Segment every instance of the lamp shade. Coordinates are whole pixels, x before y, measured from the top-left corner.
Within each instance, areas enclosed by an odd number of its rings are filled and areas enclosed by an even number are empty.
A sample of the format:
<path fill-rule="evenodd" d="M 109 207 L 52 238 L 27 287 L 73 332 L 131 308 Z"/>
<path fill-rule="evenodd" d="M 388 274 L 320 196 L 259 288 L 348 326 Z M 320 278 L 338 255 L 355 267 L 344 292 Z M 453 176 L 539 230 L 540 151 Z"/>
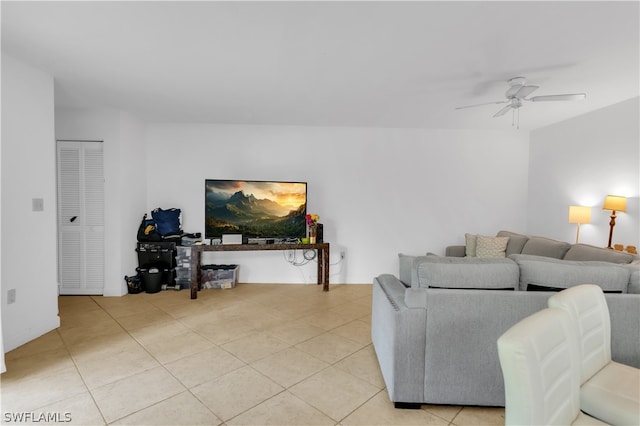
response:
<path fill-rule="evenodd" d="M 591 207 L 581 206 L 569 206 L 569 223 L 588 224 L 591 222 Z"/>
<path fill-rule="evenodd" d="M 605 200 L 603 207 L 603 210 L 609 210 L 619 212 L 626 212 L 626 197 L 613 195 L 608 195 Z"/>

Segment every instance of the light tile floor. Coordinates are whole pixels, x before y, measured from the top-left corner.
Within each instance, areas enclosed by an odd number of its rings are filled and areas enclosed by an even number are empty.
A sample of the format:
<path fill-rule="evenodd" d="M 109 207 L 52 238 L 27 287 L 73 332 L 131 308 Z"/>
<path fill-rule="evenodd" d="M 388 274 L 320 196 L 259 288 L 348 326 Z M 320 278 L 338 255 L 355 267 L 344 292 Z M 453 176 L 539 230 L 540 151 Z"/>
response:
<path fill-rule="evenodd" d="M 197 300 L 191 300 L 187 291 L 169 291 L 112 298 L 89 296 L 59 297 L 61 327 L 6 354 L 7 372 L 1 376 L 2 423 L 16 423 L 11 416 L 28 413 L 36 419 L 32 424 L 47 424 L 41 416 L 57 416 L 57 420 L 83 425 L 427 425 L 479 425 L 504 424 L 504 408 L 494 408 L 423 405 L 419 410 L 396 410 L 389 400 L 370 339 L 371 285 L 332 285 L 329 293 L 314 285 L 277 285 L 239 284 L 232 290 L 202 290 Z"/>

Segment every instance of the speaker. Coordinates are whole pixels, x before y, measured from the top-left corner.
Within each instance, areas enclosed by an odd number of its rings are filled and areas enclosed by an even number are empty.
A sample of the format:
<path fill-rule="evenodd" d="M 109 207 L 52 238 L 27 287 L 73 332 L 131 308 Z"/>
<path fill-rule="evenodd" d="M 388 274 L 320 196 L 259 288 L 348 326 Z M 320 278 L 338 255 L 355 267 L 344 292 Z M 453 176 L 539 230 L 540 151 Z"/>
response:
<path fill-rule="evenodd" d="M 319 243 L 323 243 L 323 224 L 318 223 L 317 225 L 316 234 L 316 242 Z"/>

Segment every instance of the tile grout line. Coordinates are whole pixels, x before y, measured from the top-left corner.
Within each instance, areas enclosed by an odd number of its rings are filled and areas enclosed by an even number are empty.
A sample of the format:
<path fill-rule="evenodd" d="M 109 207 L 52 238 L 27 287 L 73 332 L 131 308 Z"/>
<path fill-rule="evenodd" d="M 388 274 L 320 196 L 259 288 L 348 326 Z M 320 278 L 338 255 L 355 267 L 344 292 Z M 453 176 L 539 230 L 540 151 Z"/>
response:
<path fill-rule="evenodd" d="M 188 387 L 166 367 L 165 364 L 155 357 L 135 336 L 112 316 L 105 308 L 101 306 L 105 311 L 136 343 L 140 347 L 152 358 L 173 378 L 185 389 L 178 393 L 156 402 L 148 406 L 135 411 L 115 420 L 107 424 L 112 424 L 137 413 L 162 403 L 172 398 L 185 392 L 189 392 L 197 401 L 213 415 L 223 423 L 219 423 L 219 425 L 224 424 L 224 420 L 214 412 L 192 392 L 190 388 Z M 151 302 L 153 306 L 170 315 L 165 309 L 159 307 Z M 174 320 L 179 322 L 191 331 L 193 331 L 188 325 L 184 324 L 175 318 Z M 154 367 L 134 374 L 133 375 L 145 372 L 158 367 Z M 215 346 L 218 347 L 214 342 L 210 342 Z M 206 336 L 200 336 L 204 338 Z M 187 358 L 185 357 L 179 359 Z M 123 380 L 124 378 L 118 380 Z"/>
<path fill-rule="evenodd" d="M 198 313 L 205 313 L 209 309 L 217 309 L 230 303 L 229 307 L 224 310 L 229 313 L 230 318 L 242 318 L 243 313 L 250 313 L 254 307 L 257 311 L 247 319 L 247 323 L 250 327 L 252 333 L 257 333 L 277 340 L 287 346 L 248 362 L 244 361 L 224 346 L 246 336 L 230 340 L 220 345 L 214 342 L 212 338 L 195 329 L 197 322 L 185 320 L 189 317 L 188 311 L 189 305 L 182 302 L 174 303 L 168 294 L 158 298 L 141 297 L 139 301 L 143 303 L 137 306 L 137 302 L 131 304 L 123 299 L 124 304 L 120 304 L 107 300 L 103 303 L 99 303 L 96 296 L 88 295 L 88 299 L 97 307 L 96 312 L 97 318 L 103 318 L 101 312 L 105 314 L 105 327 L 111 323 L 116 325 L 117 333 L 124 331 L 125 335 L 135 343 L 135 348 L 140 349 L 153 360 L 155 365 L 140 371 L 99 386 L 103 386 L 117 382 L 158 367 L 162 366 L 165 373 L 178 383 L 180 390 L 173 394 L 159 401 L 155 401 L 147 406 L 136 410 L 108 423 L 108 425 L 140 412 L 159 405 L 170 399 L 188 392 L 194 403 L 203 406 L 210 415 L 215 416 L 219 425 L 226 425 L 233 420 L 280 395 L 284 398 L 283 394 L 289 392 L 292 397 L 326 416 L 337 426 L 363 408 L 366 404 L 370 404 L 372 399 L 386 391 L 386 387 L 379 388 L 379 381 L 371 375 L 363 374 L 356 376 L 350 373 L 350 370 L 358 374 L 359 369 L 353 370 L 356 364 L 349 363 L 339 366 L 340 363 L 357 353 L 369 349 L 372 345 L 370 339 L 367 343 L 363 343 L 362 324 L 370 327 L 369 315 L 359 315 L 358 312 L 363 311 L 360 306 L 350 310 L 350 304 L 356 299 L 359 305 L 364 305 L 366 300 L 370 299 L 370 295 L 360 296 L 350 292 L 344 299 L 329 299 L 321 298 L 317 308 L 310 312 L 300 314 L 298 310 L 291 310 L 291 317 L 287 318 L 289 314 L 273 315 L 278 309 L 278 297 L 286 293 L 279 290 L 270 294 L 268 290 L 255 292 L 247 290 L 245 292 L 226 297 L 222 300 L 211 304 L 212 299 L 204 298 L 203 303 L 198 305 Z M 254 372 L 277 385 L 281 389 L 269 397 L 246 408 L 241 412 L 226 420 L 216 414 L 204 401 L 199 399 L 192 390 L 197 384 L 190 388 L 173 373 L 167 366 L 171 363 L 192 358 L 213 348 L 220 350 L 242 364 L 239 368 L 249 367 Z M 345 407 L 351 410 L 340 419 L 334 419 L 321 409 L 312 404 L 316 400 L 312 398 L 311 403 L 291 393 L 292 388 L 314 376 L 326 371 L 332 367 L 348 376 L 373 386 L 378 389 L 373 395 L 366 398 L 363 402 L 359 403 L 354 399 L 357 405 L 353 408 L 350 404 Z M 320 369 L 302 378 L 295 376 L 296 381 L 285 386 L 270 378 L 267 374 L 271 369 L 267 368 L 264 373 L 254 366 L 257 362 L 291 349 L 300 351 L 311 358 L 326 363 Z M 160 353 L 155 347 L 148 347 L 141 338 L 147 336 L 150 340 L 156 337 L 162 337 L 162 333 L 167 331 L 161 328 L 159 335 L 152 327 L 171 323 L 177 324 L 167 329 L 171 334 L 175 332 L 184 333 L 189 332 L 201 338 L 203 343 L 208 342 L 211 346 L 200 350 L 193 354 L 189 354 L 173 359 L 169 356 L 164 356 L 170 360 L 164 362 L 160 361 L 163 355 L 179 354 L 182 352 L 179 348 L 175 349 L 168 347 L 164 351 L 162 344 Z M 342 350 L 334 354 L 340 354 L 339 359 L 333 359 L 329 362 L 316 356 L 314 351 L 304 350 L 298 346 L 324 335 L 336 337 L 354 343 L 358 348 L 342 356 Z M 93 390 L 89 388 L 87 380 L 81 372 L 79 366 L 84 364 L 80 363 L 72 353 L 71 349 L 76 347 L 69 342 L 74 342 L 84 345 L 84 338 L 82 332 L 82 328 L 78 328 L 78 335 L 74 333 L 61 332 L 62 327 L 56 330 L 56 336 L 62 343 L 67 356 L 71 361 L 82 382 L 84 389 L 81 394 L 79 390 L 78 395 L 88 392 L 100 416 L 102 422 L 107 423 L 105 415 L 95 399 Z M 275 332 L 275 327 L 282 325 L 299 323 L 309 327 L 307 331 L 303 328 L 296 334 L 291 334 L 288 336 L 301 336 L 305 339 L 293 343 L 283 340 Z M 316 331 L 318 320 L 329 319 L 333 316 L 341 316 L 343 310 L 345 315 L 342 320 L 347 321 L 334 326 L 332 322 L 328 322 L 332 326 L 327 329 L 320 327 L 320 333 L 308 338 L 304 333 Z M 450 420 L 424 408 L 422 410 L 442 420 L 451 426 L 457 426 L 456 421 L 465 421 L 460 414 L 465 411 L 465 407 L 457 407 L 455 413 L 448 411 L 453 414 Z M 72 322 L 76 312 L 81 314 L 88 305 L 80 304 L 76 305 L 74 301 L 59 311 L 65 311 L 71 315 L 72 323 L 64 322 L 67 327 L 71 326 L 70 330 L 74 329 L 76 322 Z M 124 314 L 135 311 L 138 306 L 141 306 L 140 313 L 149 311 L 149 315 L 143 315 L 140 321 L 133 317 L 121 323 L 114 315 L 119 314 Z M 295 300 L 308 301 L 308 292 L 300 291 L 296 291 L 292 292 L 291 303 Z M 148 325 L 150 334 L 134 333 L 139 329 L 138 325 L 148 320 Z M 464 417 L 475 418 L 479 413 L 471 409 Z M 212 381 L 238 370 L 234 368 L 228 371 L 224 370 L 224 375 L 215 376 Z M 79 318 L 83 321 L 89 320 L 88 324 L 92 324 L 90 318 L 80 314 Z M 268 319 L 264 320 L 258 317 L 263 310 Z M 335 330 L 346 327 L 342 334 L 338 334 Z M 330 350 L 327 354 L 331 360 L 334 352 Z M 357 357 L 361 361 L 365 360 L 365 354 Z M 153 313 L 151 308 L 146 307 L 153 307 L 153 311 L 157 310 L 158 314 Z M 261 354 L 264 352 L 259 351 L 250 353 Z M 64 335 L 68 335 L 69 341 L 65 340 Z M 63 399 L 72 398 L 77 394 L 72 395 Z M 178 330 L 179 327 L 184 327 L 184 331 Z M 287 306 L 285 300 L 281 306 Z M 313 320 L 313 315 L 317 315 L 316 320 Z M 48 406 L 58 401 L 45 404 Z M 86 333 L 88 337 L 94 333 Z M 268 363 L 262 365 L 268 368 Z M 270 349 L 280 347 L 276 345 Z M 326 406 L 325 402 L 319 406 Z M 496 419 L 487 421 L 492 423 Z M 160 358 L 153 354 L 158 353 Z M 303 321 L 304 317 L 310 317 Z M 310 345 L 309 350 L 314 349 Z M 288 383 L 288 379 L 282 383 Z M 238 313 L 234 314 L 236 308 Z M 60 353 L 61 357 L 66 355 Z M 123 370 L 125 374 L 128 369 Z M 445 411 L 439 414 L 446 414 Z M 176 318 L 176 314 L 181 315 Z M 135 349 L 132 345 L 131 350 Z M 479 420 L 483 422 L 487 420 Z"/>
<path fill-rule="evenodd" d="M 284 386 L 276 382 L 254 367 L 250 363 L 243 360 L 238 357 L 233 353 L 222 346 L 238 340 L 246 336 L 239 337 L 238 339 L 228 341 L 221 345 L 219 345 L 212 341 L 206 336 L 201 334 L 187 324 L 181 323 L 186 327 L 195 333 L 209 341 L 217 347 L 244 364 L 244 366 L 225 373 L 214 380 L 216 380 L 234 372 L 241 368 L 247 367 L 274 383 L 283 389 L 265 400 L 259 402 L 228 419 L 224 419 L 216 413 L 212 411 L 209 407 L 188 388 L 187 389 L 192 395 L 206 407 L 219 419 L 226 425 L 228 421 L 230 421 L 242 415 L 260 405 L 283 393 L 289 392 L 289 388 L 293 386 Z M 298 342 L 294 345 L 281 339 L 269 332 L 266 333 L 289 346 L 286 348 L 257 359 L 251 362 L 256 362 L 278 353 L 280 353 L 292 348 L 296 349 L 322 362 L 322 360 L 294 346 L 317 337 L 315 336 L 300 342 Z M 321 370 L 313 374 L 302 379 L 294 384 L 295 385 L 332 366 L 333 365 L 329 364 Z M 296 398 L 326 416 L 331 417 L 317 408 L 311 405 L 307 402 L 292 394 Z M 260 330 L 253 329 L 252 332 L 260 333 Z M 328 331 L 323 331 L 322 335 Z"/>
<path fill-rule="evenodd" d="M 98 386 L 94 389 L 100 388 L 104 386 L 113 384 L 131 377 L 151 370 L 161 365 L 171 376 L 175 378 L 164 366 L 160 361 L 156 358 L 114 317 L 108 309 L 101 305 L 90 294 L 89 298 L 103 311 L 110 317 L 112 321 L 116 324 L 139 346 L 158 363 L 158 366 L 151 367 L 130 375 L 130 376 L 120 378 L 111 382 L 105 383 Z M 79 369 L 75 360 L 71 354 L 63 337 L 59 335 L 74 363 L 79 374 L 100 414 L 102 417 L 105 425 L 112 424 L 138 412 L 165 401 L 183 392 L 180 392 L 148 406 L 135 411 L 124 416 L 113 420 L 112 422 L 107 422 L 104 413 L 95 399 L 92 389 L 88 385 Z M 185 390 L 189 390 L 181 382 L 179 383 L 185 387 Z"/>
<path fill-rule="evenodd" d="M 104 424 L 107 425 L 106 418 L 102 410 L 98 404 L 81 371 L 74 356 L 72 354 L 67 342 L 64 338 L 60 332 L 60 327 L 55 330 L 63 344 L 80 378 L 99 413 L 102 418 Z M 93 298 L 92 296 L 88 296 L 91 301 L 97 306 L 101 309 L 103 309 Z M 58 315 L 60 315 L 60 309 L 58 306 Z"/>
<path fill-rule="evenodd" d="M 228 419 L 223 419 L 216 413 L 209 409 L 216 417 L 222 420 L 224 424 L 264 403 L 278 395 L 289 391 L 290 388 L 332 367 L 337 368 L 347 374 L 352 375 L 336 366 L 336 364 L 368 346 L 368 344 L 351 353 L 348 354 L 332 363 L 327 363 L 328 365 L 308 376 L 289 386 L 284 386 L 278 383 L 251 365 L 252 363 L 247 362 L 239 358 L 221 345 L 217 344 L 188 325 L 178 321 L 190 330 L 209 341 L 221 350 L 223 350 L 243 363 L 245 367 L 249 367 L 254 371 L 282 388 L 281 391 L 262 401 L 252 406 L 247 408 L 243 411 Z M 288 349 L 293 348 L 299 350 L 308 355 L 322 362 L 327 362 L 308 352 L 296 347 L 297 345 L 313 339 L 324 334 L 330 334 L 344 338 L 359 345 L 362 343 L 330 332 L 342 326 L 360 320 L 357 318 L 340 325 L 327 330 L 323 329 L 323 332 L 318 335 L 295 344 L 291 344 L 280 339 L 269 332 L 265 332 L 269 335 L 288 345 L 288 347 L 258 359 L 251 362 L 256 362 L 278 353 L 280 353 Z M 297 399 L 321 413 L 336 422 L 338 424 L 342 421 L 334 419 L 328 414 L 324 412 L 319 408 L 300 398 L 293 394 L 292 395 Z M 188 388 L 187 389 L 190 393 L 206 407 L 206 404 L 201 400 Z M 218 377 L 222 377 L 237 370 L 237 368 Z M 253 332 L 260 333 L 262 330 L 253 329 Z M 172 315 L 163 309 L 159 308 L 169 315 Z M 365 381 L 354 376 L 353 377 L 359 380 Z M 233 342 L 233 340 L 225 343 L 225 344 Z M 263 306 L 260 302 L 256 302 Z M 180 359 L 187 358 L 186 356 Z M 241 337 L 235 340 L 243 338 Z"/>

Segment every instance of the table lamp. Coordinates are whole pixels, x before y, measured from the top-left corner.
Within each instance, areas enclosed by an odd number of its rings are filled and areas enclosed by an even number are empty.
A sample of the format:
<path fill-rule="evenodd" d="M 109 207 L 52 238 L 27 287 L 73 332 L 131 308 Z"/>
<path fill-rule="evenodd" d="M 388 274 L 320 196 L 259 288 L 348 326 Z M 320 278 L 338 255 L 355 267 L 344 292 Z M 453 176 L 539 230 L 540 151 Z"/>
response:
<path fill-rule="evenodd" d="M 613 229 L 615 225 L 616 212 L 626 212 L 626 197 L 613 195 L 607 195 L 602 210 L 610 210 L 612 213 L 610 217 L 610 230 L 609 235 L 608 244 L 607 248 L 612 249 L 612 241 Z"/>
<path fill-rule="evenodd" d="M 591 221 L 591 207 L 581 206 L 569 206 L 569 223 L 577 223 L 576 243 L 577 245 L 579 238 L 580 224 L 589 224 Z"/>

